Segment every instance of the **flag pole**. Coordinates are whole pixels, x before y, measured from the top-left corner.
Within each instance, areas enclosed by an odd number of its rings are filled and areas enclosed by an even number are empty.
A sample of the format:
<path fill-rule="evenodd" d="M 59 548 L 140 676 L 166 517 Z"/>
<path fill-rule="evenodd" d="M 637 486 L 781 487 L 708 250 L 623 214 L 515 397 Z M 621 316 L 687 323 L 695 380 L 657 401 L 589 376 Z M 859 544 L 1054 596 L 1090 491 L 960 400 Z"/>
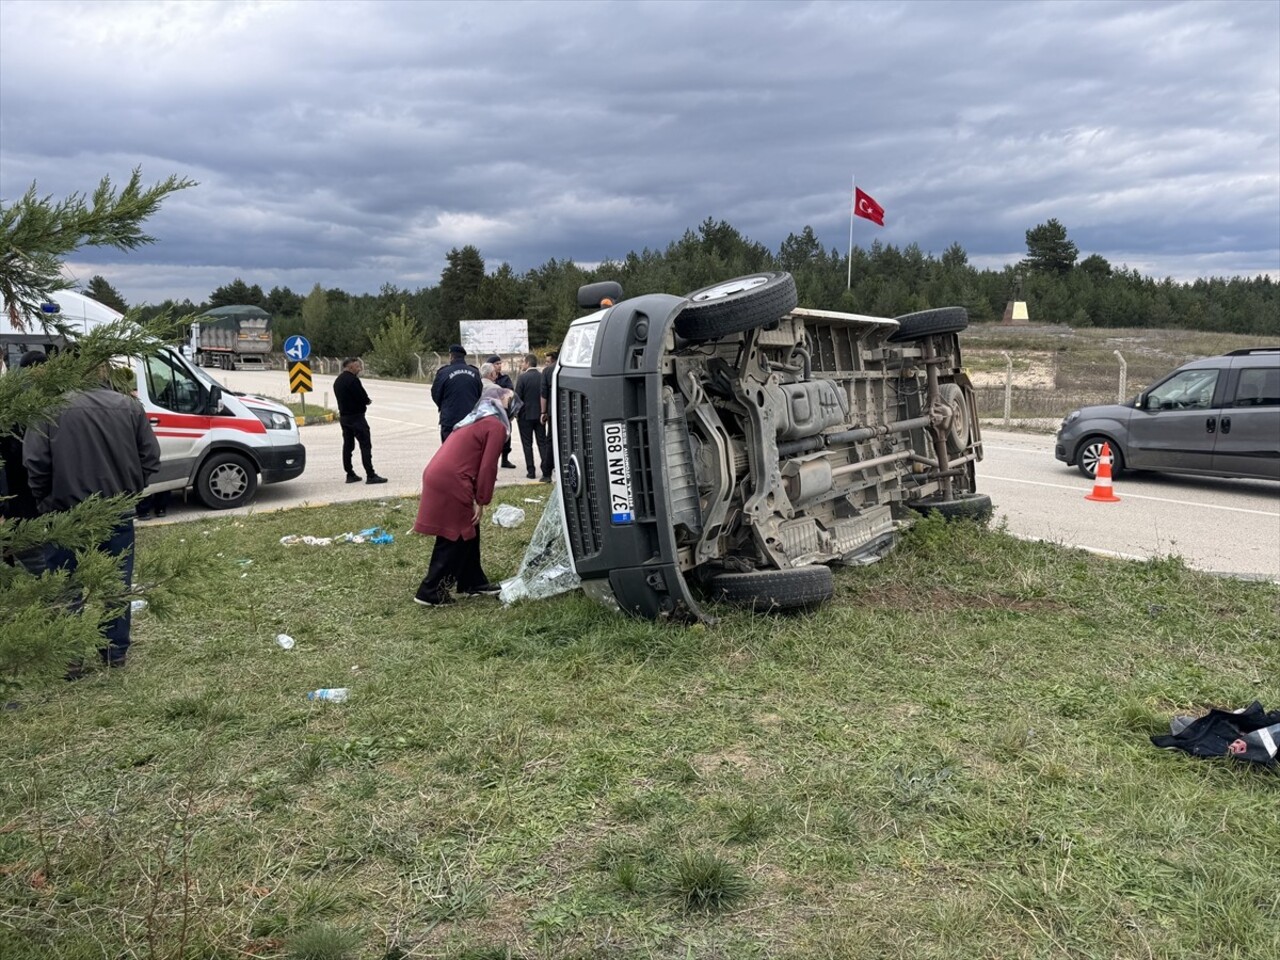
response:
<path fill-rule="evenodd" d="M 850 216 L 849 239 L 848 253 L 847 258 L 848 262 L 847 275 L 847 289 L 851 289 L 851 266 L 853 231 L 854 207 L 855 176 L 851 174 Z"/>

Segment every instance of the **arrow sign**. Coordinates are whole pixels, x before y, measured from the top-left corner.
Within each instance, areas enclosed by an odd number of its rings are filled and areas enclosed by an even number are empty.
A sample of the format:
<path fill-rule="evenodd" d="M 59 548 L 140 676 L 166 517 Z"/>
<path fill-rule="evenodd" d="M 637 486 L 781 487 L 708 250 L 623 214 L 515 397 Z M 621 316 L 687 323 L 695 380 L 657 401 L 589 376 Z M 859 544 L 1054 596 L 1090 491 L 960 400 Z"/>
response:
<path fill-rule="evenodd" d="M 283 351 L 286 357 L 292 361 L 305 361 L 309 357 L 311 349 L 309 342 L 306 338 L 300 335 L 294 335 L 284 340 Z"/>
<path fill-rule="evenodd" d="M 312 392 L 312 376 L 309 364 L 299 361 L 291 364 L 289 372 L 290 392 L 295 394 Z"/>

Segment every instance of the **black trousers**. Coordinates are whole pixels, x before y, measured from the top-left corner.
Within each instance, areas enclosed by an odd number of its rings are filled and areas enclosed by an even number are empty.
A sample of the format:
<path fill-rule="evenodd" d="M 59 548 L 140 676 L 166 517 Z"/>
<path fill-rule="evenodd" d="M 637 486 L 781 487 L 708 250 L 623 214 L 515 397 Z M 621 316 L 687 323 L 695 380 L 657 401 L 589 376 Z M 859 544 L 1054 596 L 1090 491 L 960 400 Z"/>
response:
<path fill-rule="evenodd" d="M 347 474 L 353 473 L 353 452 L 356 444 L 359 444 L 363 464 L 366 475 L 375 475 L 371 452 L 371 433 L 366 417 L 340 417 L 343 440 L 342 453 L 342 465 Z"/>
<path fill-rule="evenodd" d="M 477 524 L 475 537 L 468 540 L 459 539 L 453 540 L 437 536 L 433 549 L 427 572 L 419 588 L 419 595 L 440 595 L 451 579 L 455 582 L 459 591 L 466 592 L 476 590 L 488 582 L 481 565 L 480 528 Z"/>
<path fill-rule="evenodd" d="M 541 476 L 548 476 L 551 472 L 552 467 L 549 448 L 550 444 L 546 426 L 539 420 L 531 420 L 519 419 L 518 424 L 528 475 L 532 477 L 534 473 L 534 461 L 533 448 L 535 440 L 539 453 Z"/>
<path fill-rule="evenodd" d="M 134 563 L 135 530 L 133 517 L 128 517 L 118 524 L 108 540 L 98 546 L 97 550 L 122 559 L 120 571 L 125 598 L 111 610 L 114 615 L 102 632 L 107 645 L 99 649 L 104 661 L 120 665 L 124 663 L 131 640 L 130 636 L 132 607 L 128 594 L 132 586 Z M 61 547 L 53 547 L 48 554 L 48 569 L 52 571 L 65 570 L 73 573 L 78 567 L 79 558 L 74 551 Z M 73 602 L 70 608 L 77 612 L 83 609 L 84 600 L 81 596 Z"/>

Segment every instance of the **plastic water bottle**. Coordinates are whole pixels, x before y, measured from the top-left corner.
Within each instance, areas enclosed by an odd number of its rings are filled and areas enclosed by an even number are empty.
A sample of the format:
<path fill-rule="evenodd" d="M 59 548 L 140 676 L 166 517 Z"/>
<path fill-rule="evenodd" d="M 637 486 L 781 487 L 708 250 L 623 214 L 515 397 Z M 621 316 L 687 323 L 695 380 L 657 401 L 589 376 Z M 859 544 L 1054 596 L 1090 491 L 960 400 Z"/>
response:
<path fill-rule="evenodd" d="M 281 649 L 288 650 L 294 649 L 295 641 L 291 636 L 281 633 L 276 636 L 276 643 Z"/>
<path fill-rule="evenodd" d="M 349 692 L 347 688 L 322 688 L 317 690 L 312 691 L 307 694 L 307 699 L 312 700 L 326 700 L 336 702 L 345 702 L 348 698 Z"/>

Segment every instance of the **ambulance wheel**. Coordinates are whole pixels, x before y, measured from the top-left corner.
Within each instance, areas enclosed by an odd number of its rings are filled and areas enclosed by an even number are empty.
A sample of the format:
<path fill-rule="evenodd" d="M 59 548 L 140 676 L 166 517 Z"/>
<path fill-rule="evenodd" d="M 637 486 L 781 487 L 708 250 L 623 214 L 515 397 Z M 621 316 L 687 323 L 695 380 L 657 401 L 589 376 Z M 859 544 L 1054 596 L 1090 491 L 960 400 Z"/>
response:
<path fill-rule="evenodd" d="M 257 468 L 249 459 L 239 453 L 223 451 L 211 454 L 200 468 L 196 482 L 196 491 L 202 502 L 211 509 L 229 509 L 243 505 L 251 501 L 256 493 L 258 482 Z"/>

